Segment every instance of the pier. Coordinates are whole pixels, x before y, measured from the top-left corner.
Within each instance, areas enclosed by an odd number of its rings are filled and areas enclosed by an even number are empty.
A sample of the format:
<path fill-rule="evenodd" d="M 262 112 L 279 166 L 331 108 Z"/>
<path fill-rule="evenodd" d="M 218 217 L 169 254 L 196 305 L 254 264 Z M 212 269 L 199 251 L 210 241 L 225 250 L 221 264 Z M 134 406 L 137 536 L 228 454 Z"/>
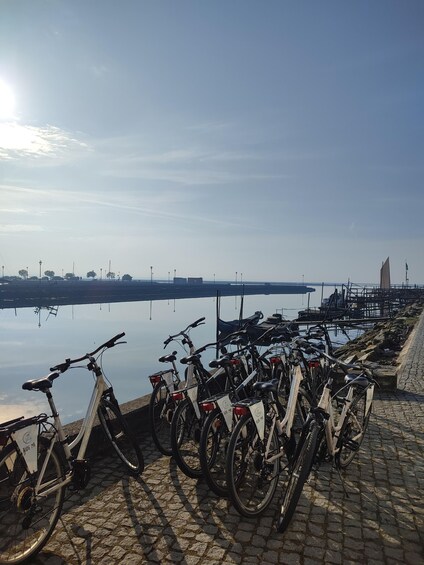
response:
<path fill-rule="evenodd" d="M 8 281 L 2 280 L 0 284 L 0 309 L 30 307 L 47 307 L 74 304 L 87 304 L 178 299 L 212 297 L 219 295 L 225 296 L 288 294 L 305 294 L 309 292 L 314 292 L 314 288 L 302 284 L 266 283 L 250 283 L 236 284 L 227 282 L 211 283 L 206 282 L 180 284 L 171 282 L 107 280 L 32 280 Z"/>

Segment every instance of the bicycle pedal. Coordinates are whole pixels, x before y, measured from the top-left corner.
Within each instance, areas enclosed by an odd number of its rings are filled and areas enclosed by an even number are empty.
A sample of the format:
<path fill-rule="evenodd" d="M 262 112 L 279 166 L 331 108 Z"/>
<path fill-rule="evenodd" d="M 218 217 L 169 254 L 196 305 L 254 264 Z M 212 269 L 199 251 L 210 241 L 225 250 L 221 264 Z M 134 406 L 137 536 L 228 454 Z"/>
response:
<path fill-rule="evenodd" d="M 343 445 L 347 448 L 351 450 L 351 451 L 355 451 L 355 452 L 359 450 L 359 445 L 356 441 L 352 440 L 349 439 L 349 440 L 344 441 Z"/>

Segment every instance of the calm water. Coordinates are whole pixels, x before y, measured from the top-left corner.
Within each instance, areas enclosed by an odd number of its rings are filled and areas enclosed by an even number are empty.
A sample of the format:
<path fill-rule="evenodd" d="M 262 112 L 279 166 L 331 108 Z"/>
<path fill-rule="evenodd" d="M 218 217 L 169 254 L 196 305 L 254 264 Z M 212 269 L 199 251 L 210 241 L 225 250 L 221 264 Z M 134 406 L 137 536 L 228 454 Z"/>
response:
<path fill-rule="evenodd" d="M 37 314 L 33 308 L 0 311 L 0 325 L 2 332 L 0 382 L 0 422 L 21 415 L 28 415 L 47 410 L 43 393 L 23 391 L 21 387 L 26 380 L 39 378 L 48 374 L 50 367 L 69 358 L 79 357 L 120 332 L 125 331 L 127 343 L 106 352 L 103 358 L 103 368 L 113 385 L 119 402 L 124 402 L 149 393 L 152 387 L 146 376 L 164 367 L 157 362 L 158 357 L 176 348 L 173 343 L 164 350 L 163 341 L 171 334 L 175 334 L 200 317 L 206 316 L 206 324 L 193 329 L 191 335 L 196 347 L 215 340 L 216 324 L 216 301 L 213 297 L 187 300 L 121 303 L 106 305 L 80 305 L 59 307 L 56 314 L 43 310 Z M 69 422 L 84 416 L 86 411 L 93 384 L 91 372 L 79 369 L 68 371 L 54 382 L 53 394 L 63 422 Z M 274 295 L 270 296 L 248 296 L 244 298 L 244 315 L 249 316 L 259 309 L 267 316 L 280 311 L 289 320 L 297 316 L 297 311 L 307 306 L 308 297 L 301 295 Z M 221 318 L 228 321 L 239 317 L 240 297 L 226 297 L 221 299 Z M 310 307 L 318 306 L 321 299 L 321 287 L 310 295 Z M 324 297 L 328 296 L 333 289 L 327 286 L 324 290 Z M 184 356 L 181 349 L 178 356 Z"/>

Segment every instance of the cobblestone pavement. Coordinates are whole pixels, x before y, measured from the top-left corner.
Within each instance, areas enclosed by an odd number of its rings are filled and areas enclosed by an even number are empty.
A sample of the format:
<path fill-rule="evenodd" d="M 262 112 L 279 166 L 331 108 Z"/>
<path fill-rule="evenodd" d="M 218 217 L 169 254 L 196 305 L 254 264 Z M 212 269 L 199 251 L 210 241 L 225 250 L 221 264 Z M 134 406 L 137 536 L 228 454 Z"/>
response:
<path fill-rule="evenodd" d="M 65 510 L 52 538 L 34 563 L 51 565 L 80 564 L 102 565 L 155 563 L 208 564 L 276 564 L 353 563 L 424 564 L 424 410 L 424 314 L 414 332 L 414 337 L 405 358 L 397 392 L 377 394 L 367 437 L 357 458 L 343 475 L 349 498 L 345 495 L 339 475 L 329 464 L 322 465 L 305 488 L 290 527 L 283 535 L 275 531 L 278 497 L 263 517 L 252 520 L 242 519 L 226 500 L 217 498 L 209 493 L 205 483 L 187 478 L 171 459 L 158 455 L 146 434 L 141 437 L 147 468 L 140 479 L 128 478 L 116 457 L 104 457 L 93 462 L 93 476 L 89 486 L 82 494 L 74 493 L 66 503 Z"/>

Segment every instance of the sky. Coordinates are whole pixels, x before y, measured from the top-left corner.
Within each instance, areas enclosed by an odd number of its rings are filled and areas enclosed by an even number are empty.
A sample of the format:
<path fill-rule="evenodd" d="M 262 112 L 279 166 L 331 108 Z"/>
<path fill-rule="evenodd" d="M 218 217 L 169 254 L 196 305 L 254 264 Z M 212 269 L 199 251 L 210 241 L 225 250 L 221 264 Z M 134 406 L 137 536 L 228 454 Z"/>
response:
<path fill-rule="evenodd" d="M 327 1 L 249 0 L 214 1 L 126 0 L 4 0 L 0 2 L 0 262 L 6 276 L 27 268 L 30 275 L 39 275 L 39 264 L 59 275 L 72 271 L 83 277 L 88 271 L 128 273 L 135 277 L 201 276 L 207 280 L 298 281 L 378 282 L 381 265 L 389 256 L 392 283 L 424 284 L 423 160 L 424 136 L 424 3 L 420 0 Z"/>

